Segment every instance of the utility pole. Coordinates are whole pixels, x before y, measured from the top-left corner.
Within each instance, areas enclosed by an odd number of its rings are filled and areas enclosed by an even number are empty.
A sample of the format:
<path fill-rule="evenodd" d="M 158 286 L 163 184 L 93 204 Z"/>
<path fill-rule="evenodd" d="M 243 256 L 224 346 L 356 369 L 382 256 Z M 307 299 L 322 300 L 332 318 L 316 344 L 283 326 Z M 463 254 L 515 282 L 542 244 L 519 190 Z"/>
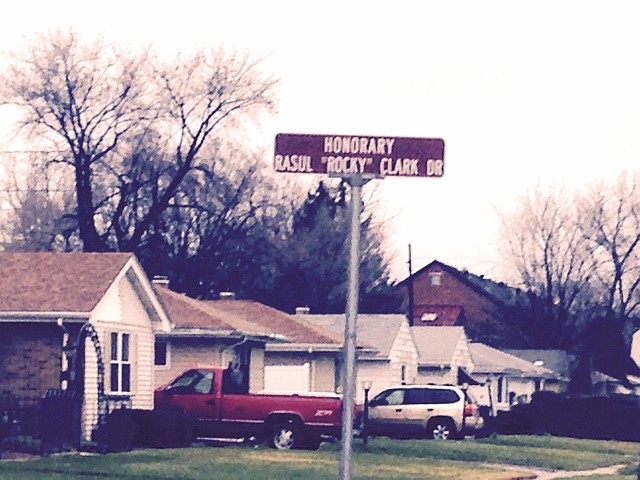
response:
<path fill-rule="evenodd" d="M 411 243 L 408 246 L 408 268 L 409 272 L 408 283 L 408 317 L 409 325 L 413 327 L 414 321 L 414 291 L 413 287 L 412 266 L 412 256 Z"/>

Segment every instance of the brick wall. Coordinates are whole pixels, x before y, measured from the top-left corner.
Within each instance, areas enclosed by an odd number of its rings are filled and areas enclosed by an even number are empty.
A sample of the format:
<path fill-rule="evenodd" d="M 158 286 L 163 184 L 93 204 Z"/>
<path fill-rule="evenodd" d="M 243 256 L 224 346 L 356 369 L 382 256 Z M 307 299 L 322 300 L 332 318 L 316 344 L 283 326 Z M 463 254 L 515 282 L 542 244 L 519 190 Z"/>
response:
<path fill-rule="evenodd" d="M 47 389 L 60 387 L 62 330 L 55 324 L 33 323 L 0 323 L 0 395 L 11 395 L 22 401 L 37 399 L 42 397 Z"/>
<path fill-rule="evenodd" d="M 504 312 L 494 303 L 448 272 L 437 265 L 433 265 L 414 277 L 413 281 L 415 314 L 419 315 L 425 309 L 419 307 L 427 305 L 463 306 L 464 325 L 468 335 L 475 340 L 492 342 L 495 338 L 500 340 L 505 329 L 504 320 Z M 430 279 L 430 273 L 440 273 L 440 285 L 432 285 Z M 404 299 L 403 308 L 406 309 L 408 303 L 407 288 L 403 288 Z M 414 324 L 421 324 L 417 320 Z"/>

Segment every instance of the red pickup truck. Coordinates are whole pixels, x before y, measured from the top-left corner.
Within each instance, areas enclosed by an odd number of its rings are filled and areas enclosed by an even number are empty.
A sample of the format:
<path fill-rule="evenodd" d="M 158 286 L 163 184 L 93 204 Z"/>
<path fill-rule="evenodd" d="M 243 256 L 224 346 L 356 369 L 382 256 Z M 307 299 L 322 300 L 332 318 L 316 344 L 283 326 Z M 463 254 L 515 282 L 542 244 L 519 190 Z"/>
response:
<path fill-rule="evenodd" d="M 287 449 L 296 447 L 317 448 L 322 436 L 340 437 L 341 432 L 342 400 L 339 394 L 275 394 L 265 393 L 249 394 L 246 381 L 236 371 L 215 367 L 198 367 L 187 370 L 167 385 L 155 390 L 155 409 L 160 410 L 170 410 L 187 415 L 193 423 L 194 434 L 199 437 L 232 438 L 263 437 L 272 448 Z"/>

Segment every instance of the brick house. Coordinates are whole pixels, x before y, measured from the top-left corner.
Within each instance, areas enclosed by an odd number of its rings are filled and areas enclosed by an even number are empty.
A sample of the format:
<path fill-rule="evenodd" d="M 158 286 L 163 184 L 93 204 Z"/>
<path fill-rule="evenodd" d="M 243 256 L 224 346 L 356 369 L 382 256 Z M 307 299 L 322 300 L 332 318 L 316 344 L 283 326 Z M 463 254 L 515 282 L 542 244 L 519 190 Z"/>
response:
<path fill-rule="evenodd" d="M 145 274 L 134 255 L 122 253 L 73 253 L 31 252 L 27 253 L 0 253 L 0 395 L 13 397 L 20 402 L 36 402 L 50 389 L 73 389 L 81 394 L 83 402 L 81 414 L 83 439 L 89 440 L 94 429 L 110 408 L 110 401 L 133 408 L 153 409 L 153 380 L 154 331 L 169 329 L 170 323 Z"/>
<path fill-rule="evenodd" d="M 506 346 L 517 348 L 523 346 L 522 326 L 526 324 L 530 311 L 526 295 L 519 290 L 468 272 L 462 271 L 438 261 L 433 261 L 400 283 L 403 294 L 403 307 L 406 312 L 409 308 L 409 292 L 413 290 L 413 311 L 411 315 L 412 325 L 421 326 L 464 326 L 470 340 L 483 342 L 497 347 Z"/>

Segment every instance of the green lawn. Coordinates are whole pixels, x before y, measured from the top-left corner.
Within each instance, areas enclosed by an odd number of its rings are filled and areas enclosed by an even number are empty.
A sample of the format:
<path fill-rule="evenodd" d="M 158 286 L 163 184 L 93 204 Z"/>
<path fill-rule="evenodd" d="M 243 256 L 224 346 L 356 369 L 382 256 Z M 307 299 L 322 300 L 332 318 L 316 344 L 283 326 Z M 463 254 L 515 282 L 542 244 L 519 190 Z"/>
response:
<path fill-rule="evenodd" d="M 493 439 L 445 442 L 429 441 L 396 441 L 374 438 L 365 447 L 360 440 L 354 441 L 354 479 L 402 479 L 413 480 L 460 479 L 492 480 L 511 479 L 527 472 L 518 470 L 518 466 L 549 468 L 565 470 L 585 470 L 603 466 L 623 464 L 629 466 L 623 475 L 603 478 L 623 480 L 633 479 L 639 451 L 638 444 L 564 439 L 551 437 L 501 436 Z M 276 451 L 265 448 L 235 447 L 216 448 L 212 447 L 180 449 L 146 450 L 104 455 L 71 455 L 55 456 L 20 462 L 0 462 L 0 480 L 18 480 L 116 479 L 120 480 L 143 479 L 199 480 L 203 479 L 310 479 L 314 480 L 335 479 L 338 473 L 340 446 L 326 444 L 317 452 L 293 451 Z M 509 470 L 484 463 L 516 465 L 515 470 Z"/>

